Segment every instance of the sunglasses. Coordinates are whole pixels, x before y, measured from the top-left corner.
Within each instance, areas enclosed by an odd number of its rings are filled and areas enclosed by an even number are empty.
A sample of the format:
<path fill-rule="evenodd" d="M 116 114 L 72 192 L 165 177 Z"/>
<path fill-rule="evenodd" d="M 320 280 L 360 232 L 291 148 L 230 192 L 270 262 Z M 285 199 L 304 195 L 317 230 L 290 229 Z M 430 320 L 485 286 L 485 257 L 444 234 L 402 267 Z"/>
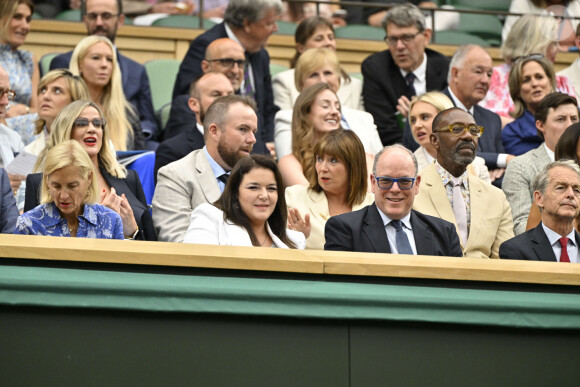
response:
<path fill-rule="evenodd" d="M 104 129 L 106 122 L 104 119 L 96 118 L 90 120 L 87 118 L 85 118 L 80 117 L 75 119 L 73 123 L 75 128 L 86 128 L 90 125 L 88 124 L 91 123 L 95 129 Z"/>

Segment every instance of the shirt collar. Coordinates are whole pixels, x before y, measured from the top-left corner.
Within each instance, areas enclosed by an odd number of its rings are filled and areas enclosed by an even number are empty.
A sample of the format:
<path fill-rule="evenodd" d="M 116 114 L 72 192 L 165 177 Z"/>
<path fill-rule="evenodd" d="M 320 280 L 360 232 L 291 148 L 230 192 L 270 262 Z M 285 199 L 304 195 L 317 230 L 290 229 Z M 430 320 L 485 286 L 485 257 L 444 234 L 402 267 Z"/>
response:
<path fill-rule="evenodd" d="M 204 135 L 204 129 L 203 125 L 200 124 L 196 122 L 196 126 L 199 132 L 203 135 Z"/>
<path fill-rule="evenodd" d="M 450 87 L 448 87 L 448 90 L 456 107 L 458 107 L 468 112 L 472 115 L 474 114 L 474 108 L 472 105 L 471 109 L 468 109 L 455 95 L 452 91 Z"/>
<path fill-rule="evenodd" d="M 401 222 L 407 229 L 412 230 L 410 219 L 411 213 L 409 212 L 406 216 L 399 220 L 401 221 Z M 377 209 L 383 221 L 383 225 L 385 226 L 389 224 L 392 220 L 377 206 Z"/>
<path fill-rule="evenodd" d="M 426 77 L 426 71 L 427 57 L 425 53 L 424 54 L 422 63 L 415 70 L 411 71 L 415 76 L 415 79 L 419 82 L 424 82 Z M 400 69 L 400 71 L 404 78 L 409 72 L 402 69 Z"/>
<path fill-rule="evenodd" d="M 232 30 L 227 23 L 224 22 L 224 24 L 227 36 L 231 39 L 239 44 L 243 47 L 243 46 Z"/>
<path fill-rule="evenodd" d="M 543 145 L 547 153 L 549 158 L 550 158 L 551 162 L 554 162 L 555 160 L 555 152 L 551 150 L 547 147 L 546 143 L 544 141 Z"/>
<path fill-rule="evenodd" d="M 207 146 L 204 146 L 203 149 L 206 157 L 211 167 L 215 177 L 217 178 L 222 175 L 227 173 L 224 168 L 221 167 L 212 157 L 207 150 Z"/>
<path fill-rule="evenodd" d="M 451 180 L 455 178 L 452 174 L 439 164 L 437 160 L 435 160 L 435 163 L 436 169 L 440 176 L 443 182 L 444 186 L 448 184 Z M 464 187 L 466 188 L 468 187 L 467 174 L 467 168 L 459 177 Z"/>
<path fill-rule="evenodd" d="M 549 228 L 542 222 L 542 227 L 546 235 L 547 236 L 551 246 L 558 241 L 562 236 L 557 233 Z M 567 235 L 566 236 L 572 244 L 576 245 L 575 234 L 575 232 L 574 227 L 571 232 Z"/>
<path fill-rule="evenodd" d="M 49 202 L 51 203 L 46 203 L 45 208 L 46 215 L 45 220 L 45 224 L 50 227 L 55 226 L 64 222 L 67 222 L 65 218 L 61 217 L 59 210 L 54 202 Z M 84 206 L 83 214 L 79 215 L 79 218 L 84 218 L 88 222 L 96 226 L 97 224 L 97 214 L 95 210 L 92 205 L 86 204 Z"/>
<path fill-rule="evenodd" d="M 425 157 L 426 157 L 428 164 L 432 164 L 434 162 L 435 158 L 429 154 L 425 148 L 423 147 L 421 147 L 422 152 L 423 152 Z"/>

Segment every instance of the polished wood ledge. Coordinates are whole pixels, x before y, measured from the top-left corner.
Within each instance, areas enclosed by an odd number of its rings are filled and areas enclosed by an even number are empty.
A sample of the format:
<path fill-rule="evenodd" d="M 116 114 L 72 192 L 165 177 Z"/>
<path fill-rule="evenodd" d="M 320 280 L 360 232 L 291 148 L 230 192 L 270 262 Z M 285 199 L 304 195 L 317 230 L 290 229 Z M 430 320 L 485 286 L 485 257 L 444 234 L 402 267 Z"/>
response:
<path fill-rule="evenodd" d="M 175 59 L 182 60 L 186 53 L 192 40 L 205 31 L 202 30 L 160 27 L 123 26 L 118 32 L 116 44 L 123 54 L 141 63 L 155 59 Z M 65 52 L 73 49 L 77 42 L 87 35 L 84 23 L 48 20 L 32 20 L 31 29 L 23 49 L 32 51 L 37 59 L 45 54 L 55 52 Z M 386 46 L 384 42 L 349 39 L 337 39 L 338 55 L 342 65 L 349 72 L 360 72 L 360 65 L 365 58 L 374 53 L 385 50 Z M 271 62 L 287 66 L 294 53 L 294 37 L 287 35 L 273 35 L 269 40 L 267 49 L 271 57 Z M 558 71 L 572 63 L 577 57 L 577 53 L 559 53 L 554 67 Z M 451 57 L 458 46 L 444 45 L 430 45 L 429 47 Z M 487 48 L 496 65 L 502 63 L 498 48 Z"/>
<path fill-rule="evenodd" d="M 123 241 L 12 235 L 0 235 L 0 257 L 39 260 L 88 262 L 181 267 L 261 271 L 332 275 L 389 277 L 446 280 L 500 282 L 563 285 L 580 285 L 580 265 L 510 260 L 489 260 L 445 257 L 417 256 L 318 251 L 304 251 L 247 247 L 217 246 L 155 242 L 135 242 Z"/>

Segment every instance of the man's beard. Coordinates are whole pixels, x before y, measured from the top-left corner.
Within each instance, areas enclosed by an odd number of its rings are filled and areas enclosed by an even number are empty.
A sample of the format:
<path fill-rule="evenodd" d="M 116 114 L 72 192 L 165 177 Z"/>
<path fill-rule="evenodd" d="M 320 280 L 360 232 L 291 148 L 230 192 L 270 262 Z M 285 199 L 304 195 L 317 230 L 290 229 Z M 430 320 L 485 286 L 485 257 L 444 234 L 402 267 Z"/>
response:
<path fill-rule="evenodd" d="M 232 169 L 238 161 L 244 157 L 247 157 L 244 155 L 239 153 L 239 150 L 234 152 L 231 151 L 226 149 L 225 145 L 221 140 L 218 144 L 217 149 L 218 153 L 224 162 Z M 250 150 L 251 152 L 251 147 Z"/>
<path fill-rule="evenodd" d="M 476 151 L 475 147 L 472 142 L 468 144 L 462 143 L 464 144 L 458 144 L 458 145 L 453 153 L 452 157 L 454 162 L 460 165 L 467 166 L 473 162 L 476 156 Z M 470 156 L 466 156 L 459 154 L 459 149 L 460 147 L 464 147 L 466 145 L 470 145 L 470 147 L 473 151 L 472 155 Z"/>

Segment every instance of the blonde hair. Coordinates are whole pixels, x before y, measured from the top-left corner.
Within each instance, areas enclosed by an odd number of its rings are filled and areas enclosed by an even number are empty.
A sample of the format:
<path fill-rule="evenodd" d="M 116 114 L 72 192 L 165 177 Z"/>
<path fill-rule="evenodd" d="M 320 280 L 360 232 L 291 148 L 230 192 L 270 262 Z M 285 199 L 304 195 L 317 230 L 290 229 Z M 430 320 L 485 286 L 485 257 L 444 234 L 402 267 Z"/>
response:
<path fill-rule="evenodd" d="M 557 24 L 556 20 L 552 17 L 527 14 L 519 18 L 510 30 L 500 49 L 500 55 L 506 62 L 511 63 L 518 57 L 525 56 L 530 54 L 537 53 L 545 55 L 549 46 L 556 40 Z"/>
<path fill-rule="evenodd" d="M 328 63 L 333 68 L 340 82 L 341 70 L 337 55 L 334 51 L 328 48 L 313 48 L 307 50 L 301 54 L 296 63 L 295 70 L 295 85 L 298 91 L 302 91 L 305 77 L 310 73 L 317 69 L 319 69 Z"/>
<path fill-rule="evenodd" d="M 111 139 L 114 145 L 116 150 L 127 150 L 128 140 L 131 144 L 134 134 L 128 115 L 136 116 L 135 110 L 126 99 L 122 87 L 122 81 L 121 74 L 117 59 L 115 48 L 109 39 L 103 36 L 91 35 L 81 40 L 76 46 L 73 52 L 69 66 L 70 70 L 73 74 L 82 76 L 79 69 L 79 64 L 85 57 L 90 47 L 98 43 L 104 43 L 111 49 L 113 68 L 111 78 L 108 84 L 104 87 L 101 101 L 94 101 L 102 106 L 109 130 Z"/>
<path fill-rule="evenodd" d="M 91 179 L 87 194 L 83 200 L 83 204 L 93 204 L 97 202 L 99 197 L 98 188 L 98 184 L 94 167 L 87 153 L 77 141 L 72 140 L 68 140 L 57 145 L 50 149 L 46 154 L 45 163 L 43 170 L 43 177 L 44 183 L 41 187 L 40 199 L 41 203 L 48 203 L 52 201 L 48 185 L 48 179 L 52 173 L 60 169 L 70 166 L 76 167 L 85 179 Z"/>
<path fill-rule="evenodd" d="M 79 100 L 67 105 L 58 115 L 52 125 L 50 136 L 45 148 L 39 156 L 35 168 L 36 171 L 43 169 L 47 152 L 52 148 L 61 143 L 71 140 L 74 124 L 74 120 L 81 115 L 85 108 L 92 107 L 97 110 L 102 120 L 103 114 L 99 108 L 94 102 L 85 100 Z M 114 151 L 110 145 L 108 121 L 103 129 L 102 143 L 98 155 L 98 166 L 117 178 L 126 178 L 126 170 L 117 160 Z"/>
<path fill-rule="evenodd" d="M 414 105 L 418 102 L 424 102 L 429 104 L 433 106 L 439 112 L 454 107 L 453 102 L 444 94 L 438 91 L 431 91 L 424 94 L 417 96 L 413 97 L 411 103 L 409 107 L 409 115 Z"/>
<path fill-rule="evenodd" d="M 88 89 L 84 81 L 81 77 L 73 75 L 69 70 L 63 69 L 56 69 L 49 72 L 41 78 L 38 85 L 37 94 L 40 94 L 41 90 L 49 84 L 61 78 L 65 79 L 68 87 L 68 91 L 71 99 L 69 103 L 81 99 L 86 100 L 90 100 L 90 97 Z M 35 134 L 39 134 L 43 131 L 46 124 L 45 120 L 39 117 L 35 123 Z"/>
<path fill-rule="evenodd" d="M 311 177 L 315 174 L 314 162 L 315 130 L 310 118 L 310 114 L 312 106 L 317 96 L 324 90 L 329 90 L 334 93 L 328 84 L 324 83 L 318 83 L 307 88 L 301 92 L 296 101 L 294 107 L 291 127 L 292 133 L 292 153 L 301 164 L 305 177 L 310 181 Z"/>
<path fill-rule="evenodd" d="M 11 20 L 14 16 L 18 7 L 18 5 L 23 4 L 29 7 L 31 15 L 34 11 L 35 6 L 32 0 L 2 0 L 0 3 L 0 39 L 5 42 L 6 38 L 6 34 Z"/>

